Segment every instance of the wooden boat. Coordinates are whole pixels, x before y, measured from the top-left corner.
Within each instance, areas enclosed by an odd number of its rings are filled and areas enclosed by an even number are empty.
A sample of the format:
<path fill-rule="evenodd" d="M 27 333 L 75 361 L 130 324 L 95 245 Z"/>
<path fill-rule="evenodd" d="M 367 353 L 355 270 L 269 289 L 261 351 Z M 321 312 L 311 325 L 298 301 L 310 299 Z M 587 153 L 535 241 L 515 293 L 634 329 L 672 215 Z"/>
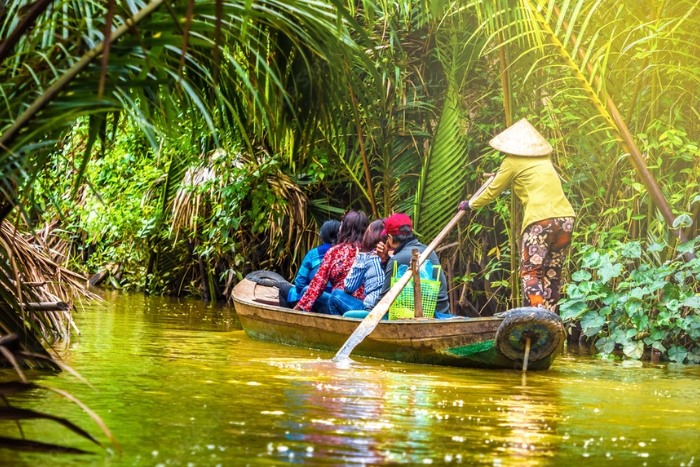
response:
<path fill-rule="evenodd" d="M 547 370 L 561 350 L 565 337 L 560 318 L 553 313 L 537 308 L 523 308 L 510 311 L 498 317 L 468 318 L 460 317 L 447 320 L 415 319 L 384 321 L 355 349 L 354 354 L 393 361 L 461 367 L 499 369 L 520 369 L 523 364 L 526 337 L 531 341 L 528 370 Z M 333 352 L 337 351 L 360 323 L 360 319 L 296 311 L 277 306 L 278 292 L 276 288 L 268 287 L 245 279 L 234 288 L 232 296 L 241 325 L 249 337 L 257 340 Z"/>

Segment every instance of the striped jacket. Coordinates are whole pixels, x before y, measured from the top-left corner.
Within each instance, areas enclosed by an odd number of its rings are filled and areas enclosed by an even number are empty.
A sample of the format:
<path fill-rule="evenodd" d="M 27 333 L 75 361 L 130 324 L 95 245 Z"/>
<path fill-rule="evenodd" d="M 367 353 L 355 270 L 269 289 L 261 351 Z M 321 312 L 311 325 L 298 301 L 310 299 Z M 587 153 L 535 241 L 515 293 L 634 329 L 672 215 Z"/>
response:
<path fill-rule="evenodd" d="M 344 288 L 346 292 L 351 294 L 357 290 L 364 284 L 364 291 L 366 295 L 363 301 L 365 310 L 371 310 L 379 300 L 380 292 L 385 280 L 385 273 L 382 267 L 381 261 L 374 251 L 370 253 L 360 253 L 344 281 Z"/>

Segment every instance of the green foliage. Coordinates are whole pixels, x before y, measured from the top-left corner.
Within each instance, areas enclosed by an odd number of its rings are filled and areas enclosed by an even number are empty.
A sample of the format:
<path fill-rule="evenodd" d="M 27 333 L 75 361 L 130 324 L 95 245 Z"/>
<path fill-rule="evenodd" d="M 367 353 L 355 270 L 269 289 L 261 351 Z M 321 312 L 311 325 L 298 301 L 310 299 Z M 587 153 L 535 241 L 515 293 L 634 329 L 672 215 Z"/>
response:
<path fill-rule="evenodd" d="M 662 249 L 665 245 L 636 241 L 627 243 L 615 242 L 608 248 L 581 248 L 580 267 L 572 276 L 572 282 L 566 288 L 566 297 L 560 304 L 560 314 L 565 321 L 579 321 L 584 335 L 595 338 L 596 349 L 602 354 L 607 355 L 619 348 L 629 358 L 638 359 L 643 356 L 645 349 L 656 349 L 672 361 L 700 363 L 700 286 L 700 259 L 696 258 L 686 261 L 678 257 L 662 263 L 655 263 L 652 252 Z M 695 240 L 678 246 L 677 253 L 681 255 L 695 251 Z"/>
<path fill-rule="evenodd" d="M 552 159 L 577 212 L 571 292 L 589 281 L 616 291 L 637 267 L 675 263 L 672 241 L 674 227 L 693 239 L 700 229 L 700 154 L 695 89 L 700 73 L 693 59 L 700 54 L 697 4 L 687 0 L 673 2 L 557 1 L 543 0 L 459 2 L 334 3 L 300 0 L 279 4 L 265 0 L 223 5 L 220 43 L 216 44 L 217 4 L 210 0 L 195 3 L 193 17 L 186 18 L 187 2 L 177 1 L 151 15 L 113 45 L 108 62 L 104 97 L 97 99 L 98 63 L 87 68 L 26 126 L 0 158 L 6 199 L 47 210 L 46 219 L 62 218 L 74 244 L 74 264 L 91 272 L 115 264 L 113 285 L 196 295 L 222 295 L 248 268 L 273 267 L 291 277 L 306 249 L 313 246 L 317 224 L 353 206 L 382 217 L 398 210 L 414 215 L 418 230 L 427 241 L 453 213 L 459 200 L 482 185 L 481 173 L 495 171 L 501 157 L 488 149 L 488 141 L 505 127 L 506 103 L 515 120 L 526 116 L 556 147 Z M 519 220 L 507 191 L 499 200 L 469 216 L 441 254 L 461 305 L 486 313 L 508 307 Z M 85 49 L 84 37 L 98 42 L 104 28 L 104 6 L 88 2 L 74 2 L 43 16 L 5 63 L 1 123 L 4 132 L 27 105 L 69 67 Z M 676 220 L 671 227 L 661 216 L 620 142 L 626 126 L 673 209 Z M 627 319 L 610 308 L 608 314 L 591 314 L 599 289 L 567 299 L 566 318 L 583 321 L 589 334 L 603 333 Z M 116 25 L 133 15 L 131 4 L 117 2 Z M 636 357 L 640 339 L 615 343 Z M 582 254 L 590 244 L 601 264 L 586 263 Z M 23 2 L 9 2 L 7 19 L 18 13 Z M 190 44 L 184 49 L 184 24 L 191 20 Z M 612 117 L 609 101 L 619 110 L 624 125 Z M 3 38 L 16 24 L 3 18 Z M 25 191 L 41 172 L 37 193 Z M 51 31 L 62 23 L 61 40 Z M 693 345 L 678 341 L 673 344 L 691 350 Z M 207 182 L 191 183 L 198 173 Z M 682 356 L 669 344 L 669 355 Z"/>
<path fill-rule="evenodd" d="M 62 221 L 61 231 L 73 233 L 68 238 L 74 245 L 73 265 L 84 271 L 93 272 L 108 269 L 120 279 L 112 285 L 128 288 L 142 288 L 145 284 L 145 262 L 148 257 L 147 242 L 149 230 L 153 227 L 157 212 L 157 193 L 165 176 L 164 164 L 156 162 L 158 157 L 164 158 L 164 154 L 153 154 L 152 148 L 144 136 L 127 121 L 123 128 L 109 144 L 109 149 L 104 156 L 91 161 L 84 169 L 84 176 L 89 184 L 81 186 L 77 198 L 72 197 L 73 177 L 55 177 L 56 173 L 73 174 L 76 170 L 74 163 L 76 156 L 84 152 L 88 134 L 88 122 L 77 125 L 69 137 L 64 140 L 62 150 L 51 156 L 51 170 L 43 173 L 36 186 L 35 201 L 40 202 L 48 222 L 58 215 Z"/>

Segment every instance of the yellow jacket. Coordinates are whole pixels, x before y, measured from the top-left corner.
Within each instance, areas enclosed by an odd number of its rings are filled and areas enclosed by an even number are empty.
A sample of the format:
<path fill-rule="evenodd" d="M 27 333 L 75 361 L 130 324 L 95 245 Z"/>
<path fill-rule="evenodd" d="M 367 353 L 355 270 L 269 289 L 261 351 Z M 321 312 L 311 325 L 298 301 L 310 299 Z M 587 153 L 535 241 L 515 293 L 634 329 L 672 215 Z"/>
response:
<path fill-rule="evenodd" d="M 508 155 L 503 161 L 497 175 L 484 192 L 469 203 L 472 208 L 477 208 L 485 206 L 495 199 L 498 195 L 512 183 L 513 190 L 524 205 L 524 216 L 522 226 L 522 231 L 533 222 L 551 218 L 566 217 L 574 217 L 575 213 L 571 205 L 564 195 L 559 177 L 554 168 L 548 156 L 538 157 L 524 157 Z"/>

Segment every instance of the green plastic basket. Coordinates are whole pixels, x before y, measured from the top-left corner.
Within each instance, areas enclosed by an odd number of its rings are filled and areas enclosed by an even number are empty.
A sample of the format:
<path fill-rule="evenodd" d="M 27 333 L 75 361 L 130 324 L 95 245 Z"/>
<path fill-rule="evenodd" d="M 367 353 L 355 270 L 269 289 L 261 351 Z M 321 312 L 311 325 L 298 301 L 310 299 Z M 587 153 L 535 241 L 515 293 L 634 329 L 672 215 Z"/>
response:
<path fill-rule="evenodd" d="M 414 284 L 412 277 L 400 294 L 392 304 L 389 310 L 389 320 L 393 320 L 411 318 L 415 318 Z M 423 316 L 427 318 L 433 318 L 437 303 L 437 299 L 441 284 L 439 280 L 431 280 L 421 279 L 421 293 L 423 309 Z M 394 272 L 391 282 L 392 286 L 401 278 L 397 276 L 397 266 L 394 262 Z M 432 271 L 437 272 L 438 278 L 440 273 L 440 267 L 435 267 Z"/>

